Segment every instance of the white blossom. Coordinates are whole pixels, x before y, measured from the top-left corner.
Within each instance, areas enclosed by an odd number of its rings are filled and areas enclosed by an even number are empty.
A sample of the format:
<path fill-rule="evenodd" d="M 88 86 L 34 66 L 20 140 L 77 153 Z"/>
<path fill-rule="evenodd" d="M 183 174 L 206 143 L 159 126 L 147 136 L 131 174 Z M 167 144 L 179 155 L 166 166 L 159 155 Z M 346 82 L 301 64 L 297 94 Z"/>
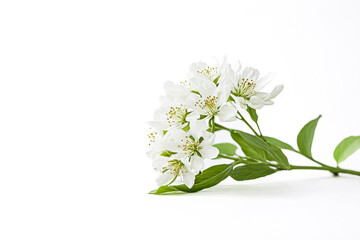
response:
<path fill-rule="evenodd" d="M 230 103 L 229 104 L 228 99 L 230 94 L 230 90 L 226 84 L 219 84 L 219 86 L 212 82 L 208 81 L 203 81 L 199 90 L 199 94 L 189 95 L 187 102 L 188 106 L 192 108 L 194 112 L 207 117 L 207 118 L 211 118 L 215 116 L 218 116 L 220 120 L 225 122 L 232 121 L 236 119 L 235 117 L 237 112 L 236 108 Z"/>
<path fill-rule="evenodd" d="M 168 81 L 164 86 L 165 87 L 166 95 L 160 98 L 161 107 L 155 111 L 154 117 L 153 121 L 149 122 L 150 125 L 158 129 L 167 130 L 171 128 L 183 128 L 188 125 L 190 120 L 195 120 L 199 118 L 199 114 L 196 113 L 187 107 L 186 100 L 190 95 L 196 95 L 192 93 L 182 85 L 176 85 Z"/>
<path fill-rule="evenodd" d="M 241 64 L 238 69 L 235 73 L 229 64 L 227 66 L 224 74 L 224 78 L 230 86 L 232 95 L 235 103 L 245 110 L 248 106 L 255 109 L 259 109 L 266 105 L 271 105 L 275 102 L 271 101 L 283 90 L 283 85 L 279 85 L 274 88 L 270 93 L 262 92 L 261 91 L 274 77 L 273 72 L 259 79 L 260 73 L 256 68 L 246 67 L 241 73 Z"/>
<path fill-rule="evenodd" d="M 166 150 L 164 147 L 163 143 L 168 135 L 166 135 L 164 131 L 162 129 L 156 128 L 158 127 L 156 124 L 154 125 L 151 124 L 151 122 L 149 122 L 149 125 L 153 127 L 150 128 L 151 132 L 148 135 L 148 139 L 149 143 L 148 144 L 150 149 L 147 153 L 147 156 L 153 159 L 157 158 L 162 152 Z"/>
<path fill-rule="evenodd" d="M 227 61 L 226 57 L 225 56 L 221 65 L 218 61 L 217 64 L 212 65 L 208 65 L 207 63 L 199 61 L 199 62 L 191 64 L 190 67 L 190 78 L 189 82 L 185 81 L 185 85 L 189 85 L 192 90 L 197 91 L 201 88 L 202 82 L 207 81 L 213 82 L 217 85 L 221 76 L 225 68 Z"/>
<path fill-rule="evenodd" d="M 282 85 L 276 86 L 270 93 L 260 92 L 273 77 L 273 73 L 259 79 L 260 72 L 256 69 L 248 67 L 241 71 L 241 63 L 235 72 L 224 58 L 223 63 L 210 66 L 203 62 L 194 63 L 190 67 L 190 77 L 181 84 L 175 84 L 171 82 L 165 82 L 165 96 L 161 97 L 161 107 L 155 112 L 153 121 L 149 122 L 152 132 L 148 135 L 150 148 L 147 154 L 153 161 L 153 168 L 160 173 L 156 181 L 160 186 L 174 183 L 183 183 L 190 188 L 194 185 L 195 176 L 204 169 L 204 160 L 218 157 L 219 150 L 213 146 L 215 139 L 215 134 L 208 131 L 210 126 L 214 126 L 215 119 L 225 122 L 236 120 L 237 107 L 245 109 L 249 107 L 259 109 L 266 105 L 274 104 L 272 100 L 284 89 Z"/>
<path fill-rule="evenodd" d="M 170 184 L 172 182 L 176 180 L 178 181 L 176 182 L 182 182 L 189 188 L 191 188 L 194 184 L 195 177 L 196 173 L 192 172 L 188 168 L 189 163 L 185 163 L 182 161 L 175 159 L 170 159 L 167 157 L 159 157 L 154 160 L 153 165 L 153 166 L 155 170 L 160 172 L 159 176 L 156 180 L 157 184 L 161 186 Z"/>
<path fill-rule="evenodd" d="M 219 150 L 213 146 L 215 139 L 215 135 L 205 130 L 208 128 L 205 120 L 198 120 L 196 121 L 190 121 L 190 128 L 188 132 L 178 129 L 174 129 L 169 132 L 169 137 L 164 144 L 166 149 L 171 151 L 175 153 L 171 157 L 171 159 L 181 159 L 185 163 L 189 162 L 191 164 L 189 166 L 192 171 L 197 172 L 204 168 L 204 159 L 210 159 L 215 158 L 219 154 Z"/>

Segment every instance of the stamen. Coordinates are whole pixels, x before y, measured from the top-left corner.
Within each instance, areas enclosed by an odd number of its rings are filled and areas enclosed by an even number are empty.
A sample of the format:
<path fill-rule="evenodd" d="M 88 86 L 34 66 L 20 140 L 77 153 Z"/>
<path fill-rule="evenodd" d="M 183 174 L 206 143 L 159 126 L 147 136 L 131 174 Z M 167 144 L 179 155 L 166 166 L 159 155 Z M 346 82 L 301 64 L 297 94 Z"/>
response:
<path fill-rule="evenodd" d="M 218 70 L 218 67 L 211 67 L 207 66 L 206 68 L 199 70 L 197 70 L 197 73 L 202 75 L 208 79 L 212 81 L 214 81 L 220 74 Z"/>
<path fill-rule="evenodd" d="M 212 116 L 216 115 L 218 111 L 218 107 L 217 105 L 218 101 L 218 97 L 216 96 L 209 96 L 205 99 L 202 99 L 198 100 L 195 104 L 195 106 L 197 106 L 204 110 L 211 116 Z"/>
<path fill-rule="evenodd" d="M 167 118 L 167 121 L 170 127 L 173 126 L 177 126 L 175 127 L 182 126 L 185 122 L 186 124 L 187 109 L 182 106 L 182 104 L 181 103 L 180 107 L 170 107 L 169 113 L 168 111 L 166 114 Z"/>
<path fill-rule="evenodd" d="M 248 99 L 257 92 L 255 91 L 256 83 L 251 79 L 246 79 L 242 78 L 239 83 L 238 86 L 239 87 L 235 89 L 234 94 L 237 96 L 244 97 L 242 98 Z"/>

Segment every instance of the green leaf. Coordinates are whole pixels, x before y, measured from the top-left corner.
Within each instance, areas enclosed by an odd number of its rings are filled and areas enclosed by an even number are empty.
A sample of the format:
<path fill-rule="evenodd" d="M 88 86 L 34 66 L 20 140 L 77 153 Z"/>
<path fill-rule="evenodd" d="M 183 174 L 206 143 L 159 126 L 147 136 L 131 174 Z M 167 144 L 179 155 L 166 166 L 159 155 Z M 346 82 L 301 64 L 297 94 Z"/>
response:
<path fill-rule="evenodd" d="M 264 137 L 268 143 L 270 143 L 282 149 L 286 149 L 289 150 L 296 152 L 296 150 L 290 145 L 282 141 L 275 138 L 264 136 Z"/>
<path fill-rule="evenodd" d="M 231 173 L 233 168 L 233 164 L 223 164 L 219 165 L 213 166 L 209 168 L 198 174 L 195 178 L 195 183 L 194 185 L 190 190 L 185 184 L 173 186 L 164 186 L 160 187 L 156 190 L 149 192 L 149 194 L 159 194 L 170 193 L 179 191 L 186 192 L 196 192 L 216 185 L 228 177 Z"/>
<path fill-rule="evenodd" d="M 201 96 L 199 92 L 197 91 L 193 90 L 189 92 L 191 92 L 197 94 Z"/>
<path fill-rule="evenodd" d="M 218 87 L 218 81 L 220 77 L 220 75 L 213 81 Z"/>
<path fill-rule="evenodd" d="M 247 111 L 249 114 L 252 120 L 256 123 L 257 123 L 258 119 L 258 114 L 257 116 L 256 110 L 250 107 L 247 107 Z"/>
<path fill-rule="evenodd" d="M 167 150 L 163 152 L 159 155 L 166 157 L 169 157 L 173 155 L 174 154 L 176 153 L 168 150 Z"/>
<path fill-rule="evenodd" d="M 275 154 L 267 154 L 269 160 L 271 160 L 281 163 L 279 164 L 283 166 L 287 169 L 290 169 L 290 164 L 289 166 L 288 160 L 286 156 L 281 150 L 281 149 L 274 145 L 270 143 L 269 142 L 270 147 L 271 147 Z"/>
<path fill-rule="evenodd" d="M 311 149 L 315 131 L 319 118 L 320 120 L 321 115 L 319 115 L 319 117 L 307 123 L 301 130 L 298 135 L 297 139 L 297 143 L 300 153 L 304 155 L 309 158 L 312 158 Z"/>
<path fill-rule="evenodd" d="M 231 131 L 231 136 L 236 143 L 238 143 L 242 150 L 244 154 L 248 157 L 254 158 L 260 160 L 266 160 L 266 151 L 260 147 L 256 146 L 258 145 L 253 144 L 245 139 L 244 138 L 239 132 L 235 131 Z"/>
<path fill-rule="evenodd" d="M 213 146 L 219 149 L 220 154 L 225 154 L 231 156 L 236 155 L 236 152 L 237 148 L 234 144 L 228 143 L 221 143 L 217 144 L 214 144 Z"/>
<path fill-rule="evenodd" d="M 290 166 L 286 157 L 279 148 L 274 145 L 267 143 L 259 137 L 240 131 L 236 130 L 232 130 L 231 133 L 232 138 L 239 144 L 246 156 L 252 157 L 260 160 L 264 160 L 268 159 L 270 160 L 274 160 L 279 163 L 280 166 L 286 169 L 290 169 Z"/>
<path fill-rule="evenodd" d="M 231 95 L 229 95 L 229 97 L 227 101 L 228 102 L 234 102 L 235 101 Z"/>
<path fill-rule="evenodd" d="M 263 177 L 274 173 L 277 171 L 274 169 L 270 168 L 268 164 L 262 163 L 258 163 L 260 164 L 250 164 L 237 167 L 233 170 L 230 176 L 235 180 L 240 181 L 249 180 L 258 178 Z"/>
<path fill-rule="evenodd" d="M 158 189 L 150 191 L 149 194 L 155 194 L 159 195 L 160 194 L 169 193 L 178 192 L 179 190 L 171 186 L 162 186 L 158 188 Z"/>
<path fill-rule="evenodd" d="M 186 126 L 181 129 L 184 131 L 189 131 L 190 127 L 190 124 L 187 124 Z"/>
<path fill-rule="evenodd" d="M 351 136 L 347 138 L 346 138 L 339 143 L 334 152 L 334 157 L 338 164 L 342 162 L 355 152 L 360 148 L 360 136 Z"/>

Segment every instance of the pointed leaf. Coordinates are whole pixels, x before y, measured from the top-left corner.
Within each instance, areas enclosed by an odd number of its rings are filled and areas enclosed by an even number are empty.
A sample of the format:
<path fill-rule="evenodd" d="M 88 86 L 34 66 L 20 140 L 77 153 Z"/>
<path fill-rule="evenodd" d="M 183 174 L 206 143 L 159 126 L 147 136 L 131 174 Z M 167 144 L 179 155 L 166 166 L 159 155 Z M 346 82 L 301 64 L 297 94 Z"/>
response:
<path fill-rule="evenodd" d="M 237 167 L 232 171 L 231 176 L 234 180 L 241 181 L 254 179 L 266 176 L 274 173 L 277 171 L 274 169 L 270 168 L 268 164 L 262 163 L 258 163 L 260 164 L 250 164 Z"/>
<path fill-rule="evenodd" d="M 267 154 L 267 159 L 270 160 L 275 161 L 280 163 L 280 165 L 281 165 L 287 169 L 290 169 L 290 166 L 288 160 L 286 156 L 281 150 L 280 148 L 270 143 L 268 143 L 274 152 L 276 154 Z"/>
<path fill-rule="evenodd" d="M 247 107 L 247 111 L 249 114 L 252 120 L 253 120 L 256 124 L 258 120 L 258 116 L 256 110 L 250 107 Z"/>
<path fill-rule="evenodd" d="M 279 148 L 274 145 L 267 143 L 259 137 L 240 131 L 236 130 L 232 130 L 231 133 L 232 138 L 239 144 L 243 151 L 247 156 L 256 158 L 256 156 L 261 158 L 256 159 L 263 160 L 274 160 L 278 162 L 280 166 L 286 169 L 290 169 L 290 166 L 286 157 Z M 271 158 L 267 157 L 268 153 Z"/>
<path fill-rule="evenodd" d="M 334 152 L 334 157 L 338 164 L 345 160 L 351 155 L 355 152 L 360 148 L 360 136 L 351 136 L 347 138 L 346 138 L 342 141 L 339 143 Z"/>
<path fill-rule="evenodd" d="M 257 146 L 245 140 L 242 135 L 237 132 L 233 131 L 231 132 L 231 136 L 236 143 L 238 143 L 242 150 L 244 154 L 248 157 L 254 158 L 260 160 L 266 160 L 266 151 L 260 147 Z"/>
<path fill-rule="evenodd" d="M 234 144 L 228 143 L 220 143 L 218 144 L 214 144 L 213 146 L 219 149 L 220 154 L 223 154 L 231 156 L 236 155 L 236 152 L 237 148 Z"/>
<path fill-rule="evenodd" d="M 290 145 L 282 141 L 275 138 L 264 136 L 264 137 L 268 143 L 270 143 L 282 149 L 286 149 L 289 150 L 297 152 L 296 151 L 291 145 Z"/>
<path fill-rule="evenodd" d="M 157 189 L 150 192 L 148 193 L 151 194 L 159 194 L 170 193 L 179 191 L 186 192 L 196 192 L 206 188 L 208 188 L 216 185 L 228 177 L 231 173 L 233 168 L 233 164 L 223 164 L 219 165 L 213 166 L 209 168 L 198 174 L 195 178 L 195 182 L 194 186 L 190 189 L 184 184 L 180 185 L 170 186 L 162 186 Z"/>
<path fill-rule="evenodd" d="M 312 158 L 311 149 L 315 131 L 319 118 L 320 120 L 321 115 L 319 115 L 319 117 L 309 122 L 303 127 L 299 133 L 297 138 L 297 142 L 300 153 L 304 155 L 309 158 Z"/>

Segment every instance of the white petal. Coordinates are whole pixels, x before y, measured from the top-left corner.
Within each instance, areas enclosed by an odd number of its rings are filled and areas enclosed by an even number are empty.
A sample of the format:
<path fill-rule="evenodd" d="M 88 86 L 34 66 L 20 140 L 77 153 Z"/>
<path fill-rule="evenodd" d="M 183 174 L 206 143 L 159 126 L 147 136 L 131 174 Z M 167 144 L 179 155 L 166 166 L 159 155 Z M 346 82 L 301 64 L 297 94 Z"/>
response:
<path fill-rule="evenodd" d="M 216 158 L 217 157 L 219 153 L 219 149 L 215 148 L 217 147 L 210 146 L 206 146 L 204 147 L 200 150 L 199 151 L 203 158 L 208 159 Z"/>
<path fill-rule="evenodd" d="M 218 96 L 217 106 L 221 106 L 222 104 L 226 103 L 228 99 L 232 88 L 231 85 L 226 82 L 221 82 L 223 83 L 219 84 L 217 91 L 216 96 Z"/>
<path fill-rule="evenodd" d="M 152 167 L 157 171 L 163 170 L 162 169 L 163 167 L 167 165 L 168 161 L 163 159 L 162 157 L 158 157 L 154 159 L 152 163 Z"/>
<path fill-rule="evenodd" d="M 187 96 L 192 93 L 186 89 L 183 85 L 173 83 L 168 81 L 168 82 L 165 83 L 164 86 L 166 93 L 166 98 L 170 100 L 166 100 L 165 98 L 165 104 L 170 102 L 180 104 L 185 104 Z"/>
<path fill-rule="evenodd" d="M 213 145 L 215 141 L 215 134 L 207 131 L 205 131 L 203 132 L 203 136 L 204 140 L 201 143 L 202 146 Z"/>
<path fill-rule="evenodd" d="M 190 113 L 186 116 L 186 121 L 188 122 L 192 121 L 197 120 L 201 117 L 200 116 L 198 113 L 192 112 Z"/>
<path fill-rule="evenodd" d="M 205 98 L 209 96 L 215 96 L 217 91 L 217 87 L 216 84 L 211 81 L 203 81 L 202 86 L 199 90 L 200 95 L 201 93 L 202 98 Z"/>
<path fill-rule="evenodd" d="M 250 67 L 245 67 L 242 73 L 242 76 L 241 77 L 245 79 L 251 79 L 252 74 L 253 76 L 254 68 Z"/>
<path fill-rule="evenodd" d="M 222 74 L 222 78 L 224 78 L 224 81 L 222 82 L 228 82 L 232 84 L 232 86 L 236 86 L 238 84 L 238 80 L 230 64 L 229 63 L 226 67 L 224 74 Z"/>
<path fill-rule="evenodd" d="M 253 73 L 251 77 L 251 79 L 255 82 L 256 82 L 260 74 L 259 70 L 255 69 L 254 68 Z"/>
<path fill-rule="evenodd" d="M 230 105 L 223 105 L 220 109 L 219 114 L 218 112 L 218 116 L 220 120 L 220 121 L 225 122 L 237 120 L 236 119 L 237 110 L 234 106 Z"/>
<path fill-rule="evenodd" d="M 171 160 L 175 160 L 173 159 L 179 160 L 184 163 L 187 163 L 188 162 L 187 157 L 187 155 L 185 153 L 181 152 L 179 153 L 173 154 L 167 159 Z"/>
<path fill-rule="evenodd" d="M 196 155 L 195 155 L 191 157 L 190 162 L 190 166 L 193 171 L 197 172 L 203 169 L 204 167 L 204 159 Z"/>
<path fill-rule="evenodd" d="M 195 174 L 189 171 L 187 172 L 185 172 L 182 174 L 184 183 L 188 188 L 192 188 L 192 187 L 194 184 L 195 178 Z"/>
<path fill-rule="evenodd" d="M 272 105 L 275 103 L 273 101 L 269 100 L 268 100 L 264 102 L 264 105 Z"/>
<path fill-rule="evenodd" d="M 240 61 L 236 62 L 238 63 L 238 68 L 237 66 L 236 72 L 237 74 L 241 71 L 242 67 L 241 62 Z"/>
<path fill-rule="evenodd" d="M 220 66 L 220 70 L 223 70 L 227 64 L 227 57 L 228 56 L 224 55 L 222 64 Z"/>
<path fill-rule="evenodd" d="M 253 95 L 255 96 L 265 100 L 265 98 L 266 100 L 269 95 L 269 93 L 262 92 L 258 92 Z"/>
<path fill-rule="evenodd" d="M 163 174 L 162 174 L 156 179 L 156 183 L 160 186 L 166 185 L 170 183 L 175 177 L 174 175 L 165 173 Z"/>
<path fill-rule="evenodd" d="M 266 100 L 270 100 L 274 98 L 279 94 L 281 93 L 284 88 L 284 86 L 282 85 L 278 85 L 278 87 L 277 85 L 269 95 Z"/>
<path fill-rule="evenodd" d="M 164 148 L 167 150 L 174 151 L 172 152 L 177 152 L 182 150 L 182 146 L 181 141 L 182 140 L 186 139 L 187 134 L 186 132 L 179 129 L 171 129 L 167 132 L 166 137 L 166 139 L 164 139 L 163 144 Z"/>
<path fill-rule="evenodd" d="M 256 69 L 251 67 L 247 67 L 243 70 L 241 78 L 252 80 L 254 80 L 255 83 L 258 78 L 260 74 L 260 72 Z"/>
<path fill-rule="evenodd" d="M 174 141 L 180 141 L 184 139 L 185 138 L 186 138 L 187 133 L 185 131 L 178 129 L 170 129 L 167 133 L 168 137 L 167 135 L 168 138 L 173 140 Z"/>
<path fill-rule="evenodd" d="M 256 81 L 256 85 L 255 90 L 258 91 L 262 89 L 263 88 L 275 78 L 276 74 L 274 73 L 268 73 L 268 74 Z"/>
<path fill-rule="evenodd" d="M 263 107 L 265 103 L 264 104 L 264 100 L 256 96 L 252 96 L 248 102 L 248 105 L 253 108 L 255 109 L 259 109 Z"/>
<path fill-rule="evenodd" d="M 206 122 L 204 118 L 203 120 L 199 120 L 191 121 L 190 124 L 190 129 L 189 131 L 192 136 L 197 140 L 201 137 L 203 133 L 208 127 Z"/>
<path fill-rule="evenodd" d="M 247 101 L 242 97 L 235 97 L 233 96 L 235 101 L 237 104 L 238 107 L 239 105 L 241 109 L 247 109 Z"/>
<path fill-rule="evenodd" d="M 190 79 L 189 82 L 191 86 L 191 89 L 194 91 L 200 92 L 200 90 L 202 87 L 203 82 L 206 80 L 208 81 L 208 80 L 201 76 L 202 77 L 198 77 Z"/>
<path fill-rule="evenodd" d="M 200 96 L 196 94 L 193 94 L 188 96 L 186 101 L 187 105 L 193 109 L 195 113 L 202 114 L 206 114 L 206 110 L 205 112 L 202 108 L 200 108 L 198 104 L 195 103 L 200 100 Z"/>

